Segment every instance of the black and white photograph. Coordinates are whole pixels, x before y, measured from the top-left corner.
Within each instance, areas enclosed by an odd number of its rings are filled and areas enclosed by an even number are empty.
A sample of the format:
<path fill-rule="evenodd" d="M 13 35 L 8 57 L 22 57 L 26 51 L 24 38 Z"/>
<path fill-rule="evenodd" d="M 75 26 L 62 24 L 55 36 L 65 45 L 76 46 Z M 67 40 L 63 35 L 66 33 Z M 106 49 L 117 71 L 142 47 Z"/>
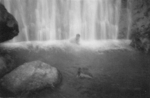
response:
<path fill-rule="evenodd" d="M 0 98 L 150 98 L 150 0 L 0 0 Z"/>

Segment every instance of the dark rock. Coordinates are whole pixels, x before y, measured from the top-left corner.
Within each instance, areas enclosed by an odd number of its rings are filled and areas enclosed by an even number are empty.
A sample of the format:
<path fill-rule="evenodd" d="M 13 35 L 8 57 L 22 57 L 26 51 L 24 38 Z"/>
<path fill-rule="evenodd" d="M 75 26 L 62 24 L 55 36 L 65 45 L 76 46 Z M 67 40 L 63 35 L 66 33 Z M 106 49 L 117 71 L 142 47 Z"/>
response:
<path fill-rule="evenodd" d="M 93 77 L 93 75 L 89 72 L 88 68 L 78 68 L 77 73 L 77 77 L 79 78 L 83 78 L 92 79 Z"/>
<path fill-rule="evenodd" d="M 8 41 L 9 40 L 13 38 L 18 35 L 19 31 L 18 24 L 16 20 L 13 15 L 12 15 L 8 12 L 4 6 L 4 4 L 3 6 L 0 2 L 0 42 Z"/>
<path fill-rule="evenodd" d="M 6 74 L 12 70 L 15 69 L 13 68 L 17 66 L 14 66 L 14 61 L 10 55 L 1 55 L 0 58 L 0 78 L 1 78 Z"/>
<path fill-rule="evenodd" d="M 131 28 L 130 33 L 131 31 L 130 36 L 131 41 L 132 39 L 131 46 L 132 46 L 137 49 L 141 51 L 141 50 L 145 52 L 149 52 L 150 40 L 150 20 L 149 22 L 150 18 L 150 0 L 128 0 L 129 5 L 130 3 L 130 8 L 129 8 L 131 13 L 131 17 L 132 21 L 131 21 L 132 23 L 130 27 Z"/>
<path fill-rule="evenodd" d="M 28 93 L 38 91 L 43 89 L 48 88 L 52 90 L 53 90 L 58 87 L 60 83 L 62 78 L 60 73 L 56 68 L 49 65 L 40 61 L 35 61 L 27 63 L 26 63 L 20 66 L 5 76 L 1 79 L 1 83 L 2 87 L 15 94 L 20 94 L 30 92 Z"/>
<path fill-rule="evenodd" d="M 130 11 L 133 13 L 131 15 L 132 17 L 131 33 L 131 37 L 133 32 L 134 33 L 136 31 L 142 35 L 145 34 L 145 33 L 150 31 L 149 26 L 150 28 L 150 20 L 149 22 L 150 18 L 150 9 L 149 11 L 150 7 L 150 3 L 149 0 L 130 0 L 128 1 L 131 5 Z"/>

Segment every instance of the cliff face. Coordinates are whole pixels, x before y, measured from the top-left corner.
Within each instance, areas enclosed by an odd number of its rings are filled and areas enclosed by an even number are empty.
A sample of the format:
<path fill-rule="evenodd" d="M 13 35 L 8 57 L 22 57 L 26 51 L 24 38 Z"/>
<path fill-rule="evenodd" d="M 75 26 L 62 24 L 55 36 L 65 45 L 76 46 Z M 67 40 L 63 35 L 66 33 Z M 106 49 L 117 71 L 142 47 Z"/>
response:
<path fill-rule="evenodd" d="M 119 28 L 120 32 L 119 38 L 123 38 L 127 37 L 132 38 L 133 31 L 134 32 L 140 32 L 141 34 L 145 32 L 149 32 L 150 31 L 149 27 L 150 27 L 150 0 L 122 0 L 121 3 L 120 16 Z"/>
<path fill-rule="evenodd" d="M 132 16 L 132 26 L 131 31 L 134 32 L 140 32 L 142 34 L 150 31 L 150 27 L 149 29 L 150 25 L 150 1 L 148 0 L 132 0 L 129 2 L 133 5 L 131 6 Z"/>
<path fill-rule="evenodd" d="M 142 50 L 146 51 L 147 52 L 149 51 L 150 37 L 150 0 L 129 0 L 128 3 L 130 6 L 129 8 L 131 12 L 131 24 L 130 33 L 130 37 L 132 41 L 131 45 L 136 48 Z"/>

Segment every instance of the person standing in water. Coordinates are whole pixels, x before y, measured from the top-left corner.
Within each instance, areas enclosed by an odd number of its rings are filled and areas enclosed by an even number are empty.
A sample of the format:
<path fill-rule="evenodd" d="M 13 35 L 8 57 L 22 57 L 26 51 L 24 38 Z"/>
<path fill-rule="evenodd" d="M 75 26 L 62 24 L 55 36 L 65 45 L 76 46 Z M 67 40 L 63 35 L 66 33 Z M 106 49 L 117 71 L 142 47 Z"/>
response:
<path fill-rule="evenodd" d="M 80 41 L 80 34 L 76 34 L 76 36 L 75 37 L 70 39 L 70 42 L 75 44 L 79 45 Z"/>
<path fill-rule="evenodd" d="M 76 44 L 79 44 L 80 40 L 80 34 L 76 34 Z"/>

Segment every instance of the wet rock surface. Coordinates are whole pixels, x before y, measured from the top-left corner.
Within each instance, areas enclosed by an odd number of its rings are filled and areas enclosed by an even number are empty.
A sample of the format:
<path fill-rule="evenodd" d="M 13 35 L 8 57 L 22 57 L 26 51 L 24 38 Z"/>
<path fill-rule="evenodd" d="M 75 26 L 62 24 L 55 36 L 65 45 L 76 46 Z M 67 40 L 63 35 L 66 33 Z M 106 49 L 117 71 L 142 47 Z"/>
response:
<path fill-rule="evenodd" d="M 141 50 L 145 52 L 149 52 L 150 36 L 150 1 L 148 0 L 130 0 L 129 2 L 132 6 L 130 7 L 132 20 L 131 31 L 130 30 L 131 34 L 130 37 L 132 40 L 132 41 L 131 45 L 135 48 L 139 50 Z"/>
<path fill-rule="evenodd" d="M 41 90 L 46 88 L 51 90 L 53 91 L 60 83 L 62 78 L 59 71 L 56 68 L 49 65 L 40 61 L 32 61 L 34 62 L 29 62 L 22 65 L 17 68 L 6 75 L 1 79 L 1 83 L 2 87 L 14 94 L 19 94 L 28 93 Z"/>
<path fill-rule="evenodd" d="M 3 4 L 0 3 L 0 42 L 4 42 L 9 40 L 13 38 L 18 35 L 19 31 L 18 24 L 16 20 L 13 15 L 9 13 L 6 9 Z"/>

